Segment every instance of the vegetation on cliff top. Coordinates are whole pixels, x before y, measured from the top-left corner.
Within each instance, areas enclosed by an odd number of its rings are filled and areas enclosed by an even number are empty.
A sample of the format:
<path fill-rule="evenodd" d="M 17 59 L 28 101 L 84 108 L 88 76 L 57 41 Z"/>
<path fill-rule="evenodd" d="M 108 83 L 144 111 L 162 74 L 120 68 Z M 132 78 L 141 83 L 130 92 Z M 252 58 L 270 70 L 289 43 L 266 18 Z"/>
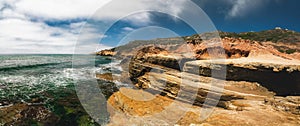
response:
<path fill-rule="evenodd" d="M 223 38 L 224 37 L 239 38 L 252 40 L 259 41 L 264 42 L 262 41 L 280 42 L 290 42 L 288 43 L 300 42 L 300 33 L 290 30 L 276 29 L 272 29 L 274 30 L 267 30 L 256 32 L 244 32 L 240 33 L 228 32 L 220 32 L 220 36 Z"/>
<path fill-rule="evenodd" d="M 300 42 L 300 33 L 295 31 L 284 29 L 274 29 L 270 30 L 266 30 L 257 32 L 243 32 L 239 33 L 231 32 L 226 32 L 220 31 L 218 32 L 220 37 L 224 39 L 226 37 L 240 39 L 238 38 L 262 42 L 271 42 L 275 43 L 280 42 L 286 43 L 293 44 Z M 196 41 L 201 43 L 202 39 L 212 38 L 216 37 L 216 34 L 212 32 L 212 33 L 195 34 L 190 36 L 179 37 L 169 38 L 160 38 L 152 40 L 138 40 L 132 41 L 124 45 L 119 46 L 112 49 L 111 50 L 111 51 L 118 50 L 126 50 L 135 48 L 141 45 L 157 45 L 178 45 L 184 41 L 188 42 L 198 40 Z M 291 54 L 295 52 L 300 52 L 300 50 L 295 49 L 291 49 L 287 47 L 276 46 L 274 45 L 275 48 L 282 53 Z"/>

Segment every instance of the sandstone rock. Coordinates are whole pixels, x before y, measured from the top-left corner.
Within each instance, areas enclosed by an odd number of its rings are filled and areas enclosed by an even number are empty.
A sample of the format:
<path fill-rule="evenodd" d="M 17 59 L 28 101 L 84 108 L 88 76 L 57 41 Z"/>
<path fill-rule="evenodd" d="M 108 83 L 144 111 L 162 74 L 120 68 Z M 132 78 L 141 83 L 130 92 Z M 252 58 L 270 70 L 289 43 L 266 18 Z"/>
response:
<path fill-rule="evenodd" d="M 167 106 L 172 103 L 173 100 L 170 99 L 159 95 L 155 96 L 153 96 L 150 94 L 144 93 L 147 94 L 150 98 L 151 96 L 151 100 L 141 100 L 141 98 L 135 98 L 137 97 L 141 97 L 136 95 L 141 95 L 138 93 L 139 94 L 134 93 L 139 91 L 137 90 L 122 88 L 121 89 L 122 91 L 114 93 L 108 100 L 108 102 L 112 107 L 117 108 L 117 109 L 127 113 L 127 114 L 134 115 L 142 116 L 149 115 L 163 111 L 165 106 Z M 144 97 L 148 97 L 146 96 L 142 96 L 142 98 L 149 99 Z"/>
<path fill-rule="evenodd" d="M 102 79 L 103 80 L 112 82 L 113 80 L 113 75 L 110 73 L 106 73 L 102 74 L 96 74 L 96 78 L 98 79 Z"/>
<path fill-rule="evenodd" d="M 295 125 L 295 126 L 300 124 L 300 116 L 294 114 L 279 110 L 275 110 L 273 106 L 268 104 L 264 104 L 262 100 L 245 100 L 241 99 L 234 101 L 233 104 L 237 106 L 237 109 L 231 110 L 216 108 L 214 109 L 213 113 L 204 120 L 200 120 L 201 112 L 202 108 L 197 106 L 187 106 L 182 102 L 177 102 L 171 99 L 158 95 L 152 95 L 156 98 L 144 101 L 135 99 L 136 97 L 140 97 L 139 93 L 144 92 L 141 90 L 125 89 L 121 89 L 124 93 L 117 92 L 109 98 L 108 102 L 109 110 L 111 117 L 110 123 L 108 125 L 112 126 L 125 124 L 130 125 L 180 125 L 184 126 L 195 125 L 224 126 L 232 125 L 234 126 L 247 125 L 251 126 L 256 125 L 261 125 L 265 126 L 270 125 Z M 165 111 L 168 111 L 167 116 L 157 116 Z M 186 106 L 185 111 L 182 111 L 180 106 Z M 175 102 L 177 107 L 169 107 Z"/>
<path fill-rule="evenodd" d="M 298 96 L 289 96 L 285 98 L 286 97 L 278 97 L 278 96 L 271 99 L 267 99 L 265 100 L 265 104 L 271 105 L 275 107 L 276 110 L 285 111 L 293 114 L 300 115 L 300 106 L 299 101 L 300 97 Z"/>
<path fill-rule="evenodd" d="M 296 97 L 282 97 L 274 96 L 274 92 L 278 95 L 295 95 L 299 94 L 300 70 L 299 61 L 293 60 L 287 55 L 279 52 L 272 48 L 270 49 L 258 42 L 254 41 L 239 39 L 223 38 L 224 49 L 212 40 L 204 42 L 192 41 L 189 44 L 196 53 L 197 59 L 210 59 L 208 60 L 199 60 L 195 61 L 191 59 L 183 60 L 169 56 L 173 54 L 162 48 L 151 46 L 139 49 L 136 54 L 126 61 L 129 65 L 128 69 L 131 82 L 139 89 L 122 89 L 111 96 L 108 101 L 111 115 L 111 125 L 119 125 L 119 120 L 129 120 L 127 124 L 152 125 L 164 124 L 193 125 L 266 125 L 299 125 L 299 99 Z M 200 110 L 205 108 L 214 108 L 215 110 L 211 116 L 205 120 L 199 120 L 201 112 Z M 152 116 L 162 112 L 175 102 L 177 107 L 172 107 L 171 111 L 162 116 Z M 185 115 L 175 121 L 174 123 L 174 119 L 181 114 Z M 213 55 L 221 60 L 211 60 Z M 215 76 L 212 76 L 212 71 L 216 72 Z M 180 49 L 175 51 L 180 53 Z M 184 108 L 187 113 L 183 113 Z M 224 74 L 219 72 L 226 72 Z M 178 107 L 181 105 L 185 107 Z M 265 122 L 261 121 L 263 118 Z"/>
<path fill-rule="evenodd" d="M 137 83 L 137 79 L 138 77 L 143 75 L 147 72 L 149 72 L 154 69 L 156 69 L 152 66 L 147 66 L 147 63 L 159 65 L 158 67 L 165 66 L 166 66 L 169 68 L 176 69 L 180 69 L 180 67 L 178 62 L 175 58 L 168 56 L 164 56 L 169 53 L 167 52 L 163 49 L 158 47 L 148 46 L 150 47 L 146 47 L 137 52 L 137 54 L 133 57 L 129 63 L 129 68 L 130 79 L 134 82 L 132 83 Z"/>
<path fill-rule="evenodd" d="M 110 49 L 102 50 L 98 52 L 96 52 L 96 55 L 105 56 L 114 56 L 116 53 L 114 48 L 112 49 Z"/>
<path fill-rule="evenodd" d="M 219 78 L 228 80 L 239 81 L 244 81 L 257 82 L 268 89 L 275 92 L 278 95 L 295 95 L 300 94 L 300 66 L 296 61 L 293 65 L 293 62 L 283 63 L 276 61 L 273 62 L 271 61 L 266 62 L 266 61 L 254 59 L 250 59 L 244 58 L 246 59 L 231 59 L 215 61 L 203 60 L 187 62 L 185 66 L 186 71 L 199 75 L 211 77 L 212 75 L 212 71 L 213 69 L 216 73 L 220 73 L 221 76 L 215 75 L 214 78 Z M 274 73 L 274 69 L 281 70 Z"/>

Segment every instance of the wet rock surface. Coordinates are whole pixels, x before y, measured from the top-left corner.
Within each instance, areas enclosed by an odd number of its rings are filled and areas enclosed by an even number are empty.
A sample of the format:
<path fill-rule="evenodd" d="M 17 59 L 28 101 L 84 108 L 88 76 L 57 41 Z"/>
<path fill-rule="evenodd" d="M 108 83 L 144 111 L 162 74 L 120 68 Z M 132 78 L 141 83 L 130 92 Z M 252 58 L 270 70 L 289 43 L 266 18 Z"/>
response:
<path fill-rule="evenodd" d="M 57 121 L 59 119 L 55 115 L 48 110 L 42 105 L 31 105 L 23 103 L 21 103 L 17 104 L 11 105 L 4 107 L 3 106 L 0 110 L 0 120 L 1 124 L 10 125 L 26 125 L 35 121 L 38 121 L 43 124 L 48 125 L 52 123 L 53 121 Z"/>
<path fill-rule="evenodd" d="M 43 125 L 47 126 L 58 125 L 98 125 L 85 111 L 81 105 L 79 101 L 75 92 L 70 90 L 59 90 L 55 91 L 42 92 L 44 97 L 50 98 L 46 101 L 38 98 L 33 98 L 30 102 L 10 101 L 1 101 L 0 114 L 0 124 L 5 126 L 16 125 Z"/>

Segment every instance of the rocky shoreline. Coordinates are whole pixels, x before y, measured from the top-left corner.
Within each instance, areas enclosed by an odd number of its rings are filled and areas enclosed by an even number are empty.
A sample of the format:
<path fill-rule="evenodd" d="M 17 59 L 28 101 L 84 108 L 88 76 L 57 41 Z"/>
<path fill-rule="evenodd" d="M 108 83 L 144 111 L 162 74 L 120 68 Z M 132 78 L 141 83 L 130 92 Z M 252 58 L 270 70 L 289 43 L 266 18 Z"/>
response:
<path fill-rule="evenodd" d="M 113 126 L 118 125 L 184 125 L 216 126 L 265 125 L 287 125 L 296 126 L 300 125 L 300 79 L 300 61 L 295 58 L 295 54 L 288 55 L 280 52 L 266 44 L 261 44 L 260 42 L 240 39 L 227 38 L 223 38 L 224 50 L 219 47 L 206 47 L 207 43 L 203 42 L 189 42 L 185 45 L 165 45 L 157 46 L 149 45 L 133 48 L 131 54 L 128 50 L 109 49 L 98 52 L 97 55 L 115 58 L 115 59 L 122 60 L 119 65 L 124 69 L 119 75 L 114 75 L 117 73 L 105 73 L 96 75 L 100 88 L 107 99 L 107 108 L 110 116 L 109 125 Z M 29 124 L 44 125 L 98 125 L 85 111 L 73 90 L 69 91 L 62 89 L 66 93 L 61 94 L 60 90 L 52 92 L 41 92 L 49 99 L 37 98 L 32 98 L 28 101 L 14 101 L 4 100 L 0 101 L 0 125 L 25 125 Z M 212 60 L 208 52 L 212 49 L 217 49 L 213 53 L 220 54 L 224 54 L 225 59 L 219 60 Z M 206 114 L 201 110 L 212 108 L 212 113 Z M 193 54 L 182 48 L 189 45 Z M 118 86 L 116 82 L 131 85 L 129 86 Z M 225 73 L 212 75 L 212 71 Z M 208 118 L 203 119 L 202 115 L 209 115 Z"/>
<path fill-rule="evenodd" d="M 0 125 L 8 126 L 15 125 L 43 125 L 47 126 L 58 125 L 93 125 L 97 126 L 98 124 L 86 113 L 84 109 L 81 105 L 79 100 L 74 90 L 64 89 L 56 89 L 58 90 L 53 92 L 51 91 L 42 92 L 41 96 L 45 96 L 49 100 L 38 98 L 33 98 L 28 101 L 14 101 L 0 100 Z"/>
<path fill-rule="evenodd" d="M 131 59 L 127 59 L 121 64 L 125 70 L 120 78 L 113 77 L 119 81 L 124 81 L 132 83 L 137 89 L 133 89 L 124 87 L 110 96 L 108 100 L 108 106 L 111 117 L 110 125 L 132 124 L 148 124 L 159 125 L 163 124 L 170 125 L 189 125 L 193 124 L 202 125 L 252 125 L 300 125 L 300 106 L 299 102 L 300 98 L 299 93 L 299 73 L 300 69 L 299 62 L 269 54 L 272 60 L 257 57 L 240 57 L 236 59 L 228 59 L 220 61 L 202 60 L 196 60 L 184 58 L 176 59 L 172 57 L 161 48 L 149 46 L 138 51 Z M 210 107 L 214 108 L 213 112 L 206 120 L 199 120 L 201 114 L 200 109 Z M 221 71 L 226 67 L 226 80 L 222 80 L 222 77 L 211 77 L 211 70 Z M 105 75 L 97 75 L 98 79 L 110 80 L 112 78 Z M 172 107 L 172 103 L 178 106 L 187 106 L 183 111 L 178 107 Z M 172 115 L 171 117 L 164 115 L 166 108 Z"/>

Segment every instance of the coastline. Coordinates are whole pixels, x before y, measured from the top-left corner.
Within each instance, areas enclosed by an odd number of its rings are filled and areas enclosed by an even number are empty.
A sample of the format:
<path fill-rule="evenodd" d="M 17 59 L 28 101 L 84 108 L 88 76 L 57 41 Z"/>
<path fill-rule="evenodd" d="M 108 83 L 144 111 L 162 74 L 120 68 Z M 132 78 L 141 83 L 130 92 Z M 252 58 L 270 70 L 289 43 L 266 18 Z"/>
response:
<path fill-rule="evenodd" d="M 191 60 L 180 62 L 181 58 L 174 59 L 169 57 L 173 52 L 164 52 L 164 48 L 157 48 L 150 45 L 146 45 L 138 49 L 133 49 L 135 53 L 131 55 L 124 51 L 126 56 L 122 56 L 122 50 L 116 50 L 119 52 L 109 56 L 116 57 L 127 57 L 119 64 L 126 67 L 124 72 L 129 72 L 128 81 L 137 89 L 133 89 L 124 87 L 120 88 L 121 91 L 116 92 L 111 95 L 108 100 L 108 105 L 114 111 L 110 111 L 111 117 L 110 125 L 116 125 L 121 124 L 123 119 L 130 119 L 127 123 L 134 124 L 138 123 L 142 120 L 147 120 L 151 121 L 142 123 L 160 124 L 161 121 L 169 120 L 165 124 L 191 125 L 192 124 L 215 125 L 266 125 L 260 121 L 261 118 L 267 119 L 268 125 L 288 124 L 289 125 L 299 125 L 300 113 L 299 106 L 300 100 L 299 91 L 300 87 L 296 85 L 300 82 L 295 75 L 299 75 L 300 67 L 298 59 L 290 59 L 288 55 L 279 53 L 273 50 L 266 51 L 259 48 L 263 48 L 255 44 L 250 44 L 255 51 L 251 50 L 249 55 L 244 56 L 237 54 L 235 58 L 228 58 L 220 62 L 207 59 Z M 178 114 L 171 117 L 179 117 L 172 121 L 168 118 L 155 117 L 151 118 L 145 118 L 145 116 L 152 116 L 158 114 L 164 110 L 158 111 L 158 107 L 168 108 L 168 104 L 155 107 L 154 97 L 161 99 L 166 98 L 181 105 L 193 105 L 189 108 L 193 112 L 187 111 L 182 111 L 187 115 Z M 205 104 L 206 96 L 212 93 L 216 98 L 220 97 L 219 101 L 215 101 L 216 105 L 215 110 L 210 117 L 205 120 L 197 120 L 201 114 L 198 110 L 201 110 Z M 218 78 L 211 77 L 211 70 L 220 70 L 224 65 L 227 70 L 226 75 L 226 80 L 218 80 Z M 219 89 L 214 88 L 216 92 L 208 87 L 214 86 L 209 82 L 214 81 L 224 81 L 224 88 L 222 92 L 218 92 Z M 143 102 L 134 98 L 143 93 L 150 93 L 150 98 L 149 102 Z M 110 75 L 99 75 L 97 79 L 111 80 Z M 188 92 L 197 93 L 192 100 L 187 97 L 190 95 Z M 184 64 L 184 70 L 176 66 L 179 62 Z M 254 43 L 251 41 L 237 39 L 243 43 Z M 187 94 L 179 94 L 182 86 Z M 291 87 L 282 84 L 287 82 Z M 180 111 L 177 107 L 172 111 Z M 193 45 L 198 47 L 194 50 L 202 46 L 200 45 Z M 292 77 L 297 80 L 288 80 Z M 111 50 L 103 50 L 109 52 L 111 55 Z M 202 88 L 193 87 L 198 85 Z M 276 79 L 282 80 L 277 82 Z M 268 119 L 264 116 L 268 115 Z M 247 120 L 250 118 L 254 120 Z"/>

